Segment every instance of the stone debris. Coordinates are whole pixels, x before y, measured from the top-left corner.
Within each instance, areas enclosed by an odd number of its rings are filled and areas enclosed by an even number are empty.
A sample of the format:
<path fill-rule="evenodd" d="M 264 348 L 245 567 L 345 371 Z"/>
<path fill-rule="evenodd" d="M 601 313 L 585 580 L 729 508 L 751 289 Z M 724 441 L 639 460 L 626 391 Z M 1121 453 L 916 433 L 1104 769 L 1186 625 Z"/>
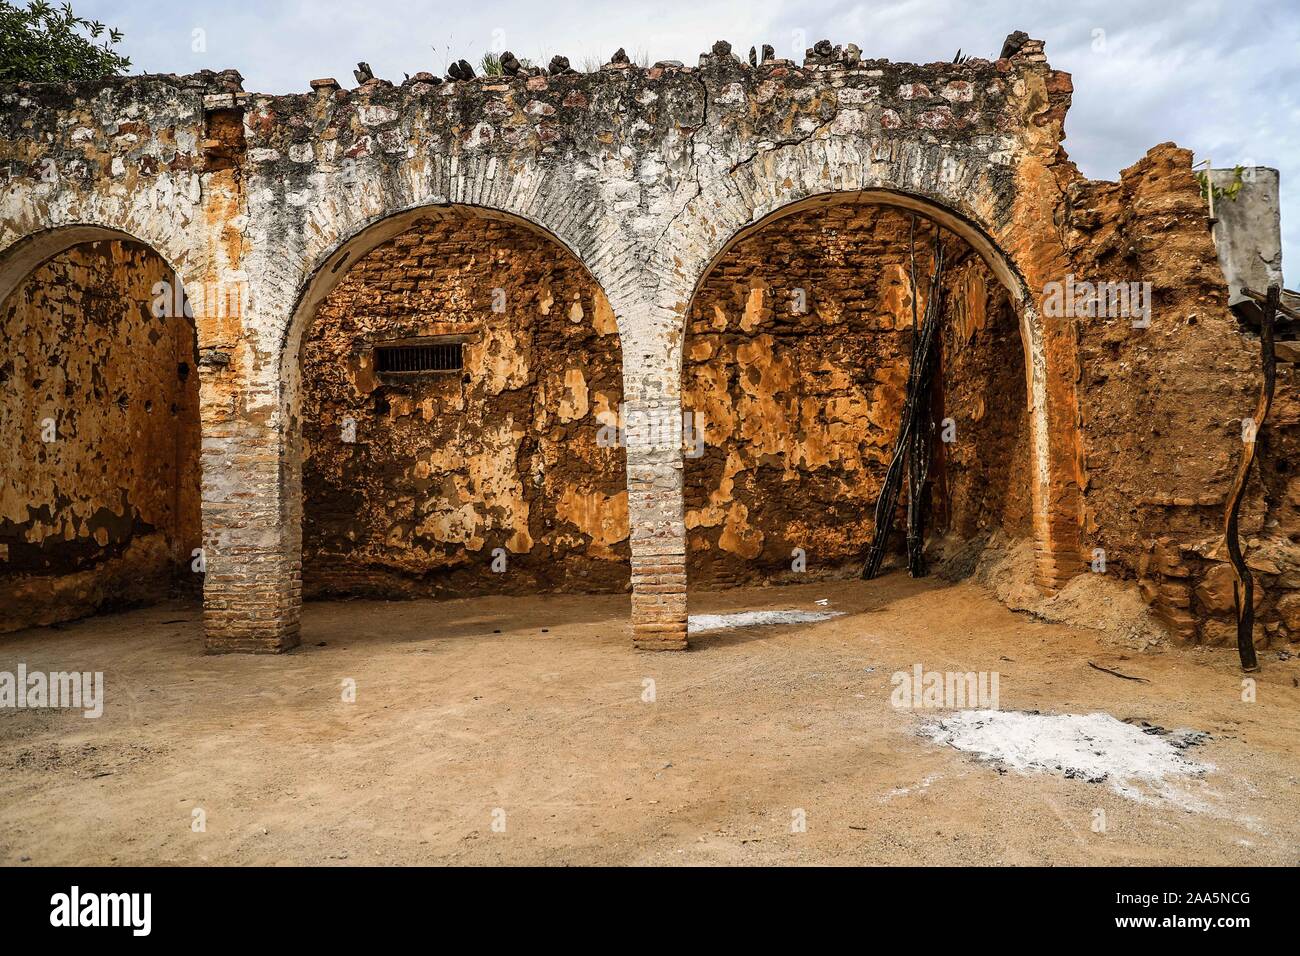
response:
<path fill-rule="evenodd" d="M 436 86 L 443 83 L 443 79 L 432 73 L 425 71 L 420 71 L 404 80 L 402 86 L 410 86 L 418 84 L 425 84 L 431 86 Z"/>

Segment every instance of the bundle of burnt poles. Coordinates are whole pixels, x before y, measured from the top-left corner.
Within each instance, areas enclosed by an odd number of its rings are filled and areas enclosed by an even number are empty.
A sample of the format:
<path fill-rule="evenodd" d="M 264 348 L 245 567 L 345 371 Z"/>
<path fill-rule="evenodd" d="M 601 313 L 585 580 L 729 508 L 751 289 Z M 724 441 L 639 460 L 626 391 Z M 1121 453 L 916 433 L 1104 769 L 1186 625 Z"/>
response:
<path fill-rule="evenodd" d="M 939 327 L 944 305 L 942 282 L 944 259 L 941 228 L 935 228 L 933 263 L 923 321 L 918 314 L 918 290 L 915 248 L 916 217 L 912 216 L 909 240 L 910 265 L 909 270 L 912 317 L 912 347 L 906 394 L 897 441 L 875 509 L 873 538 L 862 573 L 863 579 L 872 579 L 878 574 L 894 524 L 898 498 L 906 474 L 908 493 L 906 516 L 906 542 L 909 573 L 914 577 L 926 576 L 927 570 L 924 555 L 925 520 L 929 502 L 928 483 L 933 447 L 933 424 L 931 412 L 931 395 L 940 342 Z"/>

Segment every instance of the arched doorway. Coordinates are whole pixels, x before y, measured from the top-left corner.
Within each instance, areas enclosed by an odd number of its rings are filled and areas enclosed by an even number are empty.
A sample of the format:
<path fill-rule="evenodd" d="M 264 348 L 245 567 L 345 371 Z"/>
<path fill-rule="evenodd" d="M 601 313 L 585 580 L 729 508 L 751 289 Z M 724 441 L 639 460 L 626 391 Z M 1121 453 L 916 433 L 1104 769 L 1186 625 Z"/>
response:
<path fill-rule="evenodd" d="M 408 597 L 567 591 L 623 591 L 629 586 L 629 559 L 625 452 L 606 440 L 622 402 L 622 365 L 617 322 L 601 288 L 576 258 L 550 235 L 520 220 L 470 206 L 422 208 L 381 223 L 334 261 L 347 263 L 310 294 L 317 302 L 303 332 L 294 378 L 299 381 L 303 508 L 303 582 L 305 595 Z"/>
<path fill-rule="evenodd" d="M 718 586 L 857 574 L 874 531 L 874 509 L 894 446 L 905 394 L 912 338 L 912 257 L 919 286 L 918 315 L 923 315 L 936 234 L 944 244 L 946 309 L 942 355 L 932 406 L 944 440 L 936 442 L 931 527 L 954 554 L 999 532 L 1014 538 L 1032 538 L 1036 484 L 1042 480 L 1035 457 L 1034 333 L 1024 314 L 1026 298 L 1013 272 L 970 227 L 919 200 L 880 193 L 828 195 L 783 209 L 735 237 L 713 262 L 690 302 L 683 353 L 683 403 L 699 432 L 700 457 L 685 458 L 685 497 L 688 577 L 693 585 Z"/>
<path fill-rule="evenodd" d="M 154 602 L 177 594 L 196 599 L 202 590 L 200 491 L 200 425 L 196 335 L 179 277 L 152 248 L 116 231 L 84 226 L 42 232 L 10 248 L 0 269 L 0 333 L 10 348 L 0 368 L 0 434 L 8 459 L 0 484 L 0 630 L 65 621 L 101 611 Z"/>

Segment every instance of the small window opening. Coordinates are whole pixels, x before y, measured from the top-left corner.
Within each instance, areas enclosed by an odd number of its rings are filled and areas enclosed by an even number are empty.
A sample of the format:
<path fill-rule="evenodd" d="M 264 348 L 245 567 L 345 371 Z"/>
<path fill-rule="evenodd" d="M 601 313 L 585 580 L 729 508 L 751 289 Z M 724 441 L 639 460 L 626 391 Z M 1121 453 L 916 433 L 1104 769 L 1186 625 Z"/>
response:
<path fill-rule="evenodd" d="M 375 347 L 375 371 L 384 374 L 406 374 L 456 372 L 463 368 L 463 343 L 458 341 L 380 346 Z"/>

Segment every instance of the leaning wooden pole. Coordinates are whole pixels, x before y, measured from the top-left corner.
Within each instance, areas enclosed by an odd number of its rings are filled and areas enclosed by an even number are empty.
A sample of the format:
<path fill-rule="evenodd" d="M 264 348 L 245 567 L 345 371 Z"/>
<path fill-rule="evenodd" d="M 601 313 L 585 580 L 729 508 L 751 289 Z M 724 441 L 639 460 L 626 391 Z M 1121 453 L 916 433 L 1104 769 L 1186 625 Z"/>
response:
<path fill-rule="evenodd" d="M 914 577 L 923 575 L 923 522 L 920 508 L 921 492 L 925 481 L 922 458 L 919 452 L 921 442 L 929 440 L 928 430 L 923 427 L 929 416 L 923 390 L 918 396 L 913 412 L 914 423 L 910 431 L 907 453 L 907 503 L 905 540 L 909 573 Z M 909 238 L 909 281 L 911 297 L 912 327 L 912 349 L 910 358 L 909 377 L 918 360 L 919 331 L 915 250 L 915 233 L 916 217 L 913 213 Z"/>
<path fill-rule="evenodd" d="M 873 537 L 862 572 L 863 579 L 873 579 L 878 573 L 893 526 L 898 497 L 905 474 L 904 468 L 915 430 L 920 427 L 917 414 L 922 392 L 930 387 L 925 371 L 929 366 L 942 307 L 942 277 L 944 258 L 941 231 L 937 231 L 935 239 L 934 268 L 927 299 L 924 320 L 914 340 L 905 401 L 893 457 L 888 467 L 874 513 L 875 524 Z"/>
<path fill-rule="evenodd" d="M 1225 537 L 1230 564 L 1234 577 L 1234 605 L 1236 617 L 1238 651 L 1243 670 L 1250 673 L 1259 669 L 1253 638 L 1254 618 L 1254 580 L 1242 553 L 1239 537 L 1239 513 L 1251 467 L 1255 459 L 1258 436 L 1270 410 L 1274 393 L 1276 366 L 1274 343 L 1274 326 L 1280 300 L 1280 285 L 1269 286 L 1263 306 L 1261 322 L 1261 354 L 1264 378 L 1254 417 L 1243 423 L 1243 454 L 1228 498 L 1225 515 Z"/>
<path fill-rule="evenodd" d="M 933 443 L 931 405 L 934 366 L 941 340 L 937 335 L 925 355 L 918 357 L 920 363 L 917 385 L 917 399 L 914 406 L 908 453 L 909 469 L 906 540 L 909 574 L 913 577 L 924 577 L 927 572 L 924 550 L 928 482 Z"/>

